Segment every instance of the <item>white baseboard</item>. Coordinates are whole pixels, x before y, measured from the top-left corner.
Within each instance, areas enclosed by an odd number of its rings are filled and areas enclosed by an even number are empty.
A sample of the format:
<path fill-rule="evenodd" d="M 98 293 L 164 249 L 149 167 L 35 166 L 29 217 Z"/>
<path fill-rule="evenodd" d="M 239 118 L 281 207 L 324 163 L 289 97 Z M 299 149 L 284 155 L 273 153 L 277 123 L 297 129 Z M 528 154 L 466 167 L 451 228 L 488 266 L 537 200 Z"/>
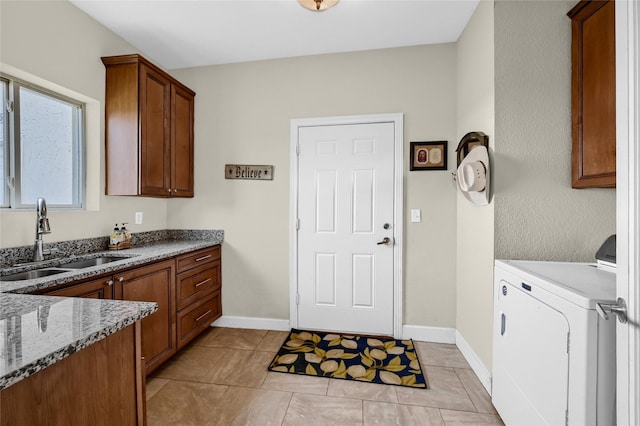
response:
<path fill-rule="evenodd" d="M 455 336 L 455 342 L 458 348 L 467 361 L 474 372 L 482 384 L 490 395 L 492 394 L 491 389 L 491 373 L 473 350 L 469 344 L 460 333 L 456 329 Z"/>
<path fill-rule="evenodd" d="M 439 343 L 456 344 L 456 331 L 454 328 L 434 327 L 421 326 L 403 325 L 402 338 L 407 339 L 412 339 L 420 341 Z"/>
<path fill-rule="evenodd" d="M 283 331 L 288 331 L 291 329 L 289 320 L 251 317 L 227 316 L 223 316 L 212 324 L 212 327 L 223 327 L 234 328 L 255 329 Z"/>

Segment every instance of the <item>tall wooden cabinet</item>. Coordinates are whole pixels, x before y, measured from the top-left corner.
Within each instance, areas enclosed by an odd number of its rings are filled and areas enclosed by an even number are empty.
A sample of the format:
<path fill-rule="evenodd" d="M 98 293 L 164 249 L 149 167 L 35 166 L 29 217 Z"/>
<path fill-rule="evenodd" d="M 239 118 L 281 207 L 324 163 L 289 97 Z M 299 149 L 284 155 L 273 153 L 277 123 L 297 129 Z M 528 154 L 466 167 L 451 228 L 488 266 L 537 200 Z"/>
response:
<path fill-rule="evenodd" d="M 193 150 L 194 92 L 140 55 L 135 54 L 102 58 L 106 71 L 105 119 L 106 125 L 106 195 L 134 195 L 160 197 L 193 197 L 194 154 Z"/>
<path fill-rule="evenodd" d="M 615 5 L 613 0 L 601 1 L 580 1 L 568 14 L 572 22 L 572 188 L 616 187 L 616 141 L 615 92 L 616 88 L 615 63 Z"/>

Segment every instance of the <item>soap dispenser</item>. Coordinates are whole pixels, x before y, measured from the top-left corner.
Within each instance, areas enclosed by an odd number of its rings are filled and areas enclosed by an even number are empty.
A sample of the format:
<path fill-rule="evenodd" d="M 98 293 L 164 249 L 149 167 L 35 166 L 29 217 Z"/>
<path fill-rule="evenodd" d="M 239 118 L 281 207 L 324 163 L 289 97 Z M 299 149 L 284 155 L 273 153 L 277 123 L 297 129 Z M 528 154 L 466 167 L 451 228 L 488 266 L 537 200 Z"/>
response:
<path fill-rule="evenodd" d="M 121 235 L 121 231 L 118 227 L 117 223 L 116 223 L 114 228 L 110 235 L 110 246 L 117 246 L 120 242 Z"/>
<path fill-rule="evenodd" d="M 130 231 L 124 226 L 128 223 L 122 223 L 122 225 L 120 229 L 120 231 L 122 234 L 123 241 L 124 243 L 129 244 L 131 243 L 131 235 Z"/>

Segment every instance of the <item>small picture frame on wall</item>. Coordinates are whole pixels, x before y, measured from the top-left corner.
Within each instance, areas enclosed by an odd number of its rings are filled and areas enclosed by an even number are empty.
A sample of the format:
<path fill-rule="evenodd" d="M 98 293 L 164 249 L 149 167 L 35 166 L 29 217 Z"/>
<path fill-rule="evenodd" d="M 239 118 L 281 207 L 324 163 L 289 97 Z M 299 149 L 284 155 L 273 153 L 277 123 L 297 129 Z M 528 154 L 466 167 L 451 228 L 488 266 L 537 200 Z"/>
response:
<path fill-rule="evenodd" d="M 447 141 L 428 141 L 426 142 L 410 142 L 410 170 L 413 171 L 436 170 L 447 170 Z"/>

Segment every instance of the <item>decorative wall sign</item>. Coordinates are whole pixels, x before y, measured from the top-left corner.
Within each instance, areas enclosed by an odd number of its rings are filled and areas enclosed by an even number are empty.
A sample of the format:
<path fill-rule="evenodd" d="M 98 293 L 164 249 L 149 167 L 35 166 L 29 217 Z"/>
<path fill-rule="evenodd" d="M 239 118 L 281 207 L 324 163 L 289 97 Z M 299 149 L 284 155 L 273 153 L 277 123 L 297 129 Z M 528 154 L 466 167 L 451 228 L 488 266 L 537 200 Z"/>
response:
<path fill-rule="evenodd" d="M 225 164 L 225 179 L 259 180 L 273 180 L 273 165 L 249 165 L 229 164 Z"/>
<path fill-rule="evenodd" d="M 434 141 L 432 142 L 410 142 L 410 171 L 423 170 L 447 170 L 447 141 Z"/>

